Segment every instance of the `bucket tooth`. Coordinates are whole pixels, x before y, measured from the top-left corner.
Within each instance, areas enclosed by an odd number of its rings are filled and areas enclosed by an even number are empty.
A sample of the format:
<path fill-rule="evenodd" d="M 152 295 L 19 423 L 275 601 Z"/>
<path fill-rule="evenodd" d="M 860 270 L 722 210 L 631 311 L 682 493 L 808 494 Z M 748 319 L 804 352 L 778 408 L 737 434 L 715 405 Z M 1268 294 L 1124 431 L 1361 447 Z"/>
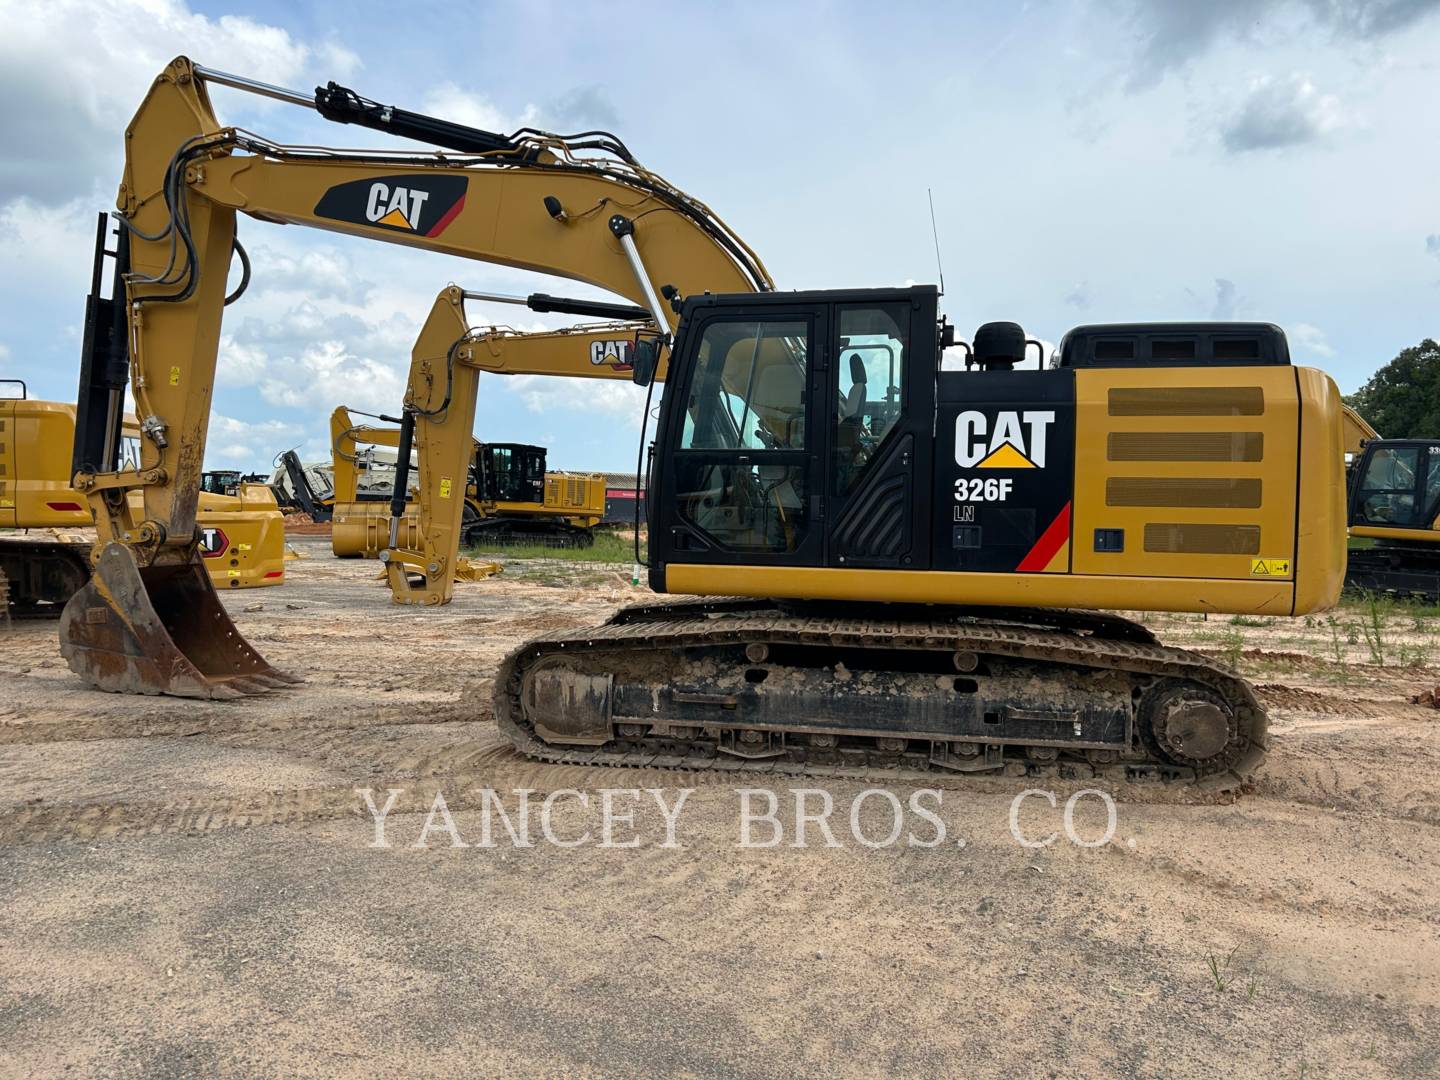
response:
<path fill-rule="evenodd" d="M 90 582 L 69 599 L 60 619 L 60 649 L 70 668 L 92 685 L 105 691 L 230 700 L 248 692 L 228 684 L 255 675 L 282 678 L 246 641 L 221 604 L 197 550 L 192 550 L 187 561 L 140 568 L 130 547 L 112 542 L 103 547 Z"/>
<path fill-rule="evenodd" d="M 237 690 L 243 695 L 252 696 L 260 696 L 270 692 L 271 686 L 267 683 L 253 677 L 236 676 L 227 680 L 227 685 Z"/>

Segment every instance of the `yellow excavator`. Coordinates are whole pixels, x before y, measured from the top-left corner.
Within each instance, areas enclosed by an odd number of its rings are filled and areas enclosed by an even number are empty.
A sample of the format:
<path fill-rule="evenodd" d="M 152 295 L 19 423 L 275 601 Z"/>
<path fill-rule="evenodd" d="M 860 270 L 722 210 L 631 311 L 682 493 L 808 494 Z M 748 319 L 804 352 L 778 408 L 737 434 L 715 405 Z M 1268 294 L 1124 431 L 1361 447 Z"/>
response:
<path fill-rule="evenodd" d="M 29 398 L 23 381 L 2 380 L 18 389 L 18 394 L 0 398 L 0 530 L 43 530 L 58 534 L 92 527 L 91 512 L 83 497 L 71 487 L 70 456 L 75 427 L 75 405 Z M 233 496 L 201 494 L 197 518 L 201 528 L 200 555 L 212 582 L 223 588 L 248 588 L 284 583 L 284 543 L 283 520 L 271 491 L 265 484 L 240 483 Z M 59 617 L 64 603 L 89 579 L 91 543 L 60 536 L 0 534 L 0 570 L 10 582 L 9 609 L 13 617 Z M 135 417 L 125 417 L 121 438 L 132 454 L 138 449 L 139 430 Z"/>
<path fill-rule="evenodd" d="M 444 472 L 464 500 L 460 542 L 467 546 L 500 546 L 518 544 L 584 548 L 594 545 L 593 530 L 604 515 L 605 483 L 602 474 L 547 472 L 545 447 L 514 443 L 483 443 L 472 438 L 462 449 L 464 460 L 448 462 Z M 356 444 L 398 447 L 400 427 L 356 423 L 349 408 L 339 405 L 331 414 L 334 483 L 333 552 L 338 557 L 376 557 L 387 546 L 393 467 L 385 462 L 386 477 L 380 487 L 362 488 L 359 477 L 374 467 Z M 407 501 L 397 537 L 403 547 L 418 547 L 419 513 L 409 501 L 407 482 Z M 424 432 L 415 439 L 417 451 L 426 452 Z M 393 426 L 402 423 L 397 417 L 375 416 Z"/>
<path fill-rule="evenodd" d="M 1322 371 L 1292 365 L 1283 332 L 1265 323 L 1114 324 L 1070 330 L 1049 368 L 1021 369 L 1031 344 L 1020 325 L 989 322 L 973 334 L 963 371 L 941 363 L 954 338 L 934 287 L 775 292 L 760 260 L 712 211 L 641 165 L 614 135 L 484 132 L 368 100 L 334 83 L 306 95 L 200 67 L 181 57 L 156 79 L 129 128 L 118 210 L 125 236 L 105 371 L 82 370 L 82 399 L 115 404 L 128 366 L 143 434 L 139 467 L 126 468 L 80 453 L 74 485 L 92 502 L 100 535 L 96 573 L 63 615 L 60 647 L 74 671 L 102 689 L 229 697 L 292 680 L 257 655 L 229 621 L 199 563 L 194 510 L 237 212 L 576 279 L 643 306 L 651 324 L 630 355 L 632 380 L 650 388 L 663 379 L 647 486 L 648 583 L 689 599 L 632 605 L 601 626 L 532 639 L 507 657 L 496 676 L 496 720 L 521 752 L 549 761 L 745 768 L 793 774 L 909 776 L 932 771 L 1111 777 L 1234 787 L 1255 769 L 1266 749 L 1266 717 L 1247 682 L 1216 662 L 1160 644 L 1143 626 L 1107 612 L 1124 609 L 1291 615 L 1323 610 L 1337 600 L 1346 562 L 1340 395 Z M 216 83 L 314 108 L 324 117 L 432 144 L 437 151 L 351 151 L 285 146 L 218 123 L 208 93 Z M 397 450 L 405 467 L 419 423 L 442 419 L 453 440 L 469 439 L 482 342 L 460 333 L 416 354 Z M 97 405 L 76 428 L 81 452 L 110 415 Z M 460 519 L 455 475 L 447 513 Z M 119 493 L 143 492 L 139 514 Z"/>
<path fill-rule="evenodd" d="M 1376 593 L 1440 604 L 1440 439 L 1385 439 L 1349 406 L 1345 406 L 1345 450 L 1353 457 L 1349 469 L 1349 535 L 1368 544 L 1349 550 L 1345 586 L 1350 591 Z"/>

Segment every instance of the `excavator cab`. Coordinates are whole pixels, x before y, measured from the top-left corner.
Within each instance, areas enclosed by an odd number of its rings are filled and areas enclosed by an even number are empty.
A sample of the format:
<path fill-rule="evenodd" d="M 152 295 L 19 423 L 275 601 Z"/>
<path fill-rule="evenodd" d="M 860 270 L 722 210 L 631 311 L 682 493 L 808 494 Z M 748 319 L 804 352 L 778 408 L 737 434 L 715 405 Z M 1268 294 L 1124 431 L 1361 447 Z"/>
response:
<path fill-rule="evenodd" d="M 1382 440 L 1369 444 L 1356 468 L 1351 495 L 1351 521 L 1353 525 L 1381 530 L 1434 530 L 1440 514 L 1440 440 Z"/>
<path fill-rule="evenodd" d="M 1349 514 L 1350 536 L 1370 545 L 1350 551 L 1346 583 L 1349 588 L 1420 598 L 1432 603 L 1440 601 L 1440 440 L 1410 439 L 1380 439 L 1367 442 L 1361 455 L 1352 467 Z"/>
<path fill-rule="evenodd" d="M 482 501 L 543 504 L 545 499 L 546 448 L 527 444 L 480 444 L 476 450 L 479 496 Z"/>

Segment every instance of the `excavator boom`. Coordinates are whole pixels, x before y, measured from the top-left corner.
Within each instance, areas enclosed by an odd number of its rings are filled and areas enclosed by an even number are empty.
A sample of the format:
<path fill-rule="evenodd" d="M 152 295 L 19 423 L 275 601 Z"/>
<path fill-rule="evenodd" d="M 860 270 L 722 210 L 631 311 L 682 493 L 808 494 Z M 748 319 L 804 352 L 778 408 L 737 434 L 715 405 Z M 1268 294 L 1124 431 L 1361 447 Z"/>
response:
<path fill-rule="evenodd" d="M 236 214 L 339 232 L 584 281 L 638 304 L 667 333 L 675 314 L 659 297 L 708 288 L 746 291 L 771 288 L 768 274 L 753 253 L 709 208 L 640 165 L 614 137 L 565 138 L 531 130 L 503 137 L 377 105 L 333 83 L 310 97 L 199 67 L 181 56 L 157 76 L 126 132 L 126 160 L 117 202 L 121 227 L 110 298 L 101 297 L 98 263 L 87 316 L 73 480 L 92 508 L 98 535 L 92 581 L 71 599 L 61 620 L 62 651 L 74 670 L 104 689 L 220 697 L 289 681 L 251 649 L 220 606 L 201 565 L 197 508 L 223 308 L 232 253 L 237 251 Z M 333 150 L 284 146 L 219 123 L 206 87 L 214 82 L 316 108 L 322 116 L 450 146 L 452 154 Z M 143 438 L 139 463 L 121 466 L 114 438 L 128 374 Z M 663 277 L 652 277 L 646 266 L 664 267 Z"/>

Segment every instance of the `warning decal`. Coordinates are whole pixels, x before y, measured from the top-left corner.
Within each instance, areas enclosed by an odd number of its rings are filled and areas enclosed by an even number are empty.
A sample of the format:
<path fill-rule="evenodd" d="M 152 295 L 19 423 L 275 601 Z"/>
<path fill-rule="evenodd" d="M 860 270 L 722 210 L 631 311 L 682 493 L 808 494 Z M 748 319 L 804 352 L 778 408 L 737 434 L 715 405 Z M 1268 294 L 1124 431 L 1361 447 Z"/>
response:
<path fill-rule="evenodd" d="M 1286 577 L 1290 575 L 1290 559 L 1252 559 L 1251 564 L 1251 575 L 1258 577 L 1262 576 L 1273 577 Z"/>

